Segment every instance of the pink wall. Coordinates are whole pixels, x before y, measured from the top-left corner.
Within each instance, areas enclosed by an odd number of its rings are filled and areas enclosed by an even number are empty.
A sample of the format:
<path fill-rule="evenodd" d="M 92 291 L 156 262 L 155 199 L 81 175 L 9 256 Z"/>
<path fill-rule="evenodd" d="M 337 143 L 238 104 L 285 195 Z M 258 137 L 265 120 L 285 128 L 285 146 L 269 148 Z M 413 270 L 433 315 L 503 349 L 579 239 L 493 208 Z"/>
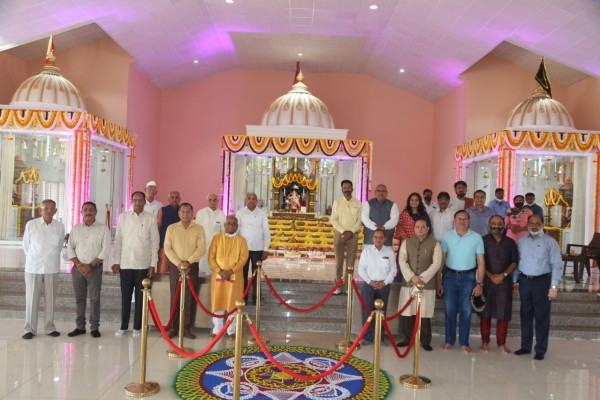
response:
<path fill-rule="evenodd" d="M 4 52 L 0 52 L 0 75 L 1 79 L 0 86 L 0 104 L 9 104 L 14 93 L 22 82 L 28 78 L 26 67 L 26 63 L 20 59 L 11 55 L 11 54 Z"/>
<path fill-rule="evenodd" d="M 179 189 L 183 199 L 197 207 L 204 206 L 205 193 L 221 191 L 221 177 L 220 140 L 223 134 L 245 133 L 245 124 L 259 124 L 262 114 L 273 100 L 291 89 L 293 73 L 288 72 L 248 70 L 232 70 L 175 88 L 163 91 L 161 102 L 159 153 L 159 184 L 164 190 L 159 195 L 162 202 L 170 189 Z M 365 76 L 349 74 L 307 73 L 305 82 L 313 94 L 325 102 L 334 116 L 336 127 L 350 129 L 348 138 L 372 140 L 374 144 L 373 183 L 387 183 L 391 198 L 403 204 L 409 192 L 421 189 L 430 183 L 431 167 L 429 162 L 433 140 L 433 103 L 400 91 L 374 79 Z"/>
<path fill-rule="evenodd" d="M 134 164 L 134 179 L 133 190 L 143 190 L 148 181 L 157 179 L 158 171 L 158 155 L 160 108 L 160 91 L 134 67 L 130 66 L 129 70 L 126 127 L 137 134 L 137 141 Z"/>
<path fill-rule="evenodd" d="M 461 85 L 445 96 L 437 101 L 435 105 L 434 130 L 434 134 L 435 142 L 433 148 L 431 160 L 432 168 L 432 189 L 435 198 L 440 191 L 447 191 L 452 197 L 454 194 L 453 184 L 456 180 L 456 175 L 454 155 L 456 147 L 465 142 L 465 128 L 466 122 L 465 109 L 466 85 Z M 469 193 L 472 193 L 472 187 Z"/>
<path fill-rule="evenodd" d="M 510 111 L 518 104 L 527 98 L 537 86 L 535 79 L 535 72 L 518 66 L 495 56 L 488 55 L 466 71 L 463 75 L 467 91 L 465 101 L 466 140 L 478 138 L 503 129 Z M 551 71 L 547 71 L 551 81 L 553 98 L 567 105 L 567 93 L 566 86 L 552 79 Z"/>
<path fill-rule="evenodd" d="M 571 85 L 568 89 L 568 103 L 563 105 L 566 106 L 574 120 L 575 128 L 583 130 L 600 130 L 600 79 L 590 77 Z"/>
<path fill-rule="evenodd" d="M 87 111 L 122 126 L 126 126 L 127 118 L 127 109 L 129 66 L 132 59 L 120 46 L 110 38 L 105 38 L 61 51 L 59 43 L 55 43 L 56 49 L 56 64 L 60 69 L 63 76 L 74 84 L 83 95 Z M 27 76 L 31 76 L 40 73 L 44 64 L 45 54 L 41 54 L 39 59 L 28 63 Z"/>

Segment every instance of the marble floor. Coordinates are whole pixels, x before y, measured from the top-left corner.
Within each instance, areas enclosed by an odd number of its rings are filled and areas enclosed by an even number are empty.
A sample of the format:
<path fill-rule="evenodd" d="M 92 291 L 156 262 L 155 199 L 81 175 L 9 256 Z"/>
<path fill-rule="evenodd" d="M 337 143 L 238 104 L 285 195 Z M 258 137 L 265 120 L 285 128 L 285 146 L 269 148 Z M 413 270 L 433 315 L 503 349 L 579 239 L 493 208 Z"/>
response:
<path fill-rule="evenodd" d="M 433 337 L 433 352 L 421 352 L 420 374 L 432 379 L 432 388 L 418 390 L 404 388 L 398 382 L 400 375 L 412 373 L 412 352 L 407 359 L 398 359 L 390 347 L 383 348 L 380 366 L 394 378 L 394 389 L 389 399 L 484 399 L 488 400 L 505 399 L 600 400 L 600 340 L 552 340 L 545 361 L 535 361 L 529 356 L 503 355 L 493 347 L 488 354 L 477 351 L 467 356 L 457 349 L 447 352 L 441 351 L 442 337 Z M 40 334 L 31 340 L 20 339 L 23 321 L 13 320 L 0 320 L 0 399 L 115 399 L 126 398 L 123 388 L 126 384 L 138 381 L 140 368 L 140 339 L 131 337 L 131 332 L 121 338 L 113 336 L 117 326 L 101 325 L 102 338 L 95 339 L 88 334 L 71 339 L 65 334 L 74 328 L 73 324 L 60 322 L 56 325 L 62 333 L 57 339 Z M 148 341 L 147 380 L 158 382 L 162 389 L 153 399 L 177 399 L 172 386 L 176 372 L 189 361 L 168 358 L 165 352 L 168 346 L 156 331 L 150 332 Z M 291 344 L 315 346 L 334 349 L 334 343 L 342 339 L 341 335 L 274 332 L 262 332 L 275 344 Z M 208 344 L 207 330 L 197 329 L 198 339 L 185 341 L 185 345 L 198 351 Z M 373 345 L 356 350 L 355 356 L 373 362 Z M 518 339 L 510 338 L 507 345 L 515 351 L 519 344 Z M 223 340 L 217 345 L 221 348 L 232 346 L 232 342 Z M 475 349 L 479 344 L 478 338 L 472 337 L 471 344 Z"/>

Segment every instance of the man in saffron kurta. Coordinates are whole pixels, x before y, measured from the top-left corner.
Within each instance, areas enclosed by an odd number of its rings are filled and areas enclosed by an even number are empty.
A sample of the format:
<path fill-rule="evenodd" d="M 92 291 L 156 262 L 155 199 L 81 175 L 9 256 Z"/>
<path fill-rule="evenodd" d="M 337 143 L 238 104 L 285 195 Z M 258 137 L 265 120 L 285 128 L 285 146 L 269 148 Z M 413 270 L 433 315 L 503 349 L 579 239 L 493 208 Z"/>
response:
<path fill-rule="evenodd" d="M 249 256 L 247 241 L 237 233 L 238 227 L 238 221 L 235 216 L 231 215 L 226 218 L 224 226 L 226 231 L 214 236 L 210 246 L 208 262 L 212 272 L 211 279 L 211 308 L 213 313 L 223 315 L 235 307 L 235 302 L 242 299 L 244 288 L 244 280 L 242 274 L 243 268 Z M 213 317 L 214 327 L 210 336 L 214 337 L 222 328 L 224 324 L 224 318 Z M 227 332 L 231 339 L 235 333 L 235 324 L 231 324 Z"/>

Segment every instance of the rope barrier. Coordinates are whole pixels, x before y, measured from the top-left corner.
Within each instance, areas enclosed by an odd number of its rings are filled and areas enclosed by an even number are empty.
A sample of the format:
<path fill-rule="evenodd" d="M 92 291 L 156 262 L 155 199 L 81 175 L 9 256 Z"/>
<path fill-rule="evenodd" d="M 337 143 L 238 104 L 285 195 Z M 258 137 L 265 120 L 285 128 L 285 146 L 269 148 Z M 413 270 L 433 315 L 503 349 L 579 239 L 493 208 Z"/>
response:
<path fill-rule="evenodd" d="M 420 322 L 420 311 L 421 313 L 420 306 L 417 309 L 416 319 L 411 339 L 404 353 L 401 353 L 395 342 L 395 340 L 385 320 L 383 320 L 383 326 L 386 332 L 388 339 L 392 345 L 393 348 L 396 354 L 399 358 L 405 358 L 408 354 L 413 346 L 419 328 Z"/>
<path fill-rule="evenodd" d="M 200 357 L 208 353 L 221 338 L 225 333 L 228 327 L 234 322 L 231 318 L 225 323 L 223 327 L 216 335 L 206 348 L 196 353 L 189 353 L 182 350 L 170 339 L 167 333 L 165 328 L 163 327 L 157 312 L 154 302 L 154 300 L 150 298 L 148 301 L 148 308 L 151 314 L 154 321 L 155 325 L 158 329 L 171 348 L 183 357 L 188 358 L 195 358 Z"/>
<path fill-rule="evenodd" d="M 390 321 L 398 317 L 411 305 L 414 300 L 414 297 L 410 297 L 401 309 L 391 316 L 384 318 L 383 321 L 384 322 Z M 371 313 L 372 311 L 366 304 L 360 293 L 360 291 L 355 281 L 352 282 L 353 286 L 353 287 L 362 306 L 367 312 L 367 313 Z"/>
<path fill-rule="evenodd" d="M 170 313 L 169 320 L 165 328 L 167 330 L 171 328 L 177 306 L 178 301 L 172 301 L 172 305 Z M 181 285 L 181 280 L 178 280 L 176 287 L 176 291 L 174 296 L 173 299 L 179 299 L 180 295 Z"/>
<path fill-rule="evenodd" d="M 274 295 L 281 304 L 287 308 L 296 312 L 304 313 L 313 311 L 324 304 L 332 295 L 335 290 L 339 288 L 343 283 L 343 278 L 341 278 L 325 296 L 323 299 L 313 306 L 306 308 L 299 308 L 292 306 L 278 294 L 273 286 L 271 281 L 266 274 L 263 274 L 266 282 L 269 287 Z"/>
<path fill-rule="evenodd" d="M 208 315 L 214 318 L 226 318 L 233 314 L 237 309 L 235 308 L 228 312 L 224 314 L 216 314 L 207 309 L 204 305 L 200 300 L 190 279 L 188 279 L 188 286 L 196 302 L 201 309 Z M 252 286 L 253 282 L 255 278 L 255 275 L 253 275 L 250 280 L 241 298 L 245 298 L 249 292 L 249 290 Z"/>
<path fill-rule="evenodd" d="M 300 375 L 288 369 L 282 365 L 276 360 L 262 341 L 251 320 L 247 316 L 247 321 L 249 328 L 255 339 L 257 344 L 268 359 L 282 372 L 296 379 L 304 381 L 312 381 L 319 380 L 335 372 L 341 365 L 347 361 L 357 347 L 364 336 L 373 318 L 372 314 L 367 320 L 353 344 L 345 355 L 331 368 L 318 375 Z"/>

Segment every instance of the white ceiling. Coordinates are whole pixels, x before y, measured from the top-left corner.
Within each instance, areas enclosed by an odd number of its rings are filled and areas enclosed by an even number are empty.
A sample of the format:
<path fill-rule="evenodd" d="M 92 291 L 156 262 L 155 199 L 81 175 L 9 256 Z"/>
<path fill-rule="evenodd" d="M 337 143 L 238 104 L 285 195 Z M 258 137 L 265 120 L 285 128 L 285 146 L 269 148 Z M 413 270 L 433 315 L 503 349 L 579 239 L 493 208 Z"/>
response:
<path fill-rule="evenodd" d="M 588 76 L 600 77 L 600 0 L 234 0 L 231 5 L 222 0 L 0 0 L 0 48 L 26 60 L 43 57 L 49 34 L 64 33 L 55 40 L 56 49 L 63 49 L 108 35 L 133 57 L 135 66 L 158 87 L 167 88 L 233 68 L 293 70 L 295 61 L 300 60 L 304 72 L 349 72 L 366 74 L 406 91 L 431 100 L 438 99 L 460 83 L 460 74 L 490 52 L 535 72 L 541 55 L 547 57 L 548 74 L 553 79 L 568 85 Z M 379 5 L 377 10 L 368 9 L 371 4 Z"/>

